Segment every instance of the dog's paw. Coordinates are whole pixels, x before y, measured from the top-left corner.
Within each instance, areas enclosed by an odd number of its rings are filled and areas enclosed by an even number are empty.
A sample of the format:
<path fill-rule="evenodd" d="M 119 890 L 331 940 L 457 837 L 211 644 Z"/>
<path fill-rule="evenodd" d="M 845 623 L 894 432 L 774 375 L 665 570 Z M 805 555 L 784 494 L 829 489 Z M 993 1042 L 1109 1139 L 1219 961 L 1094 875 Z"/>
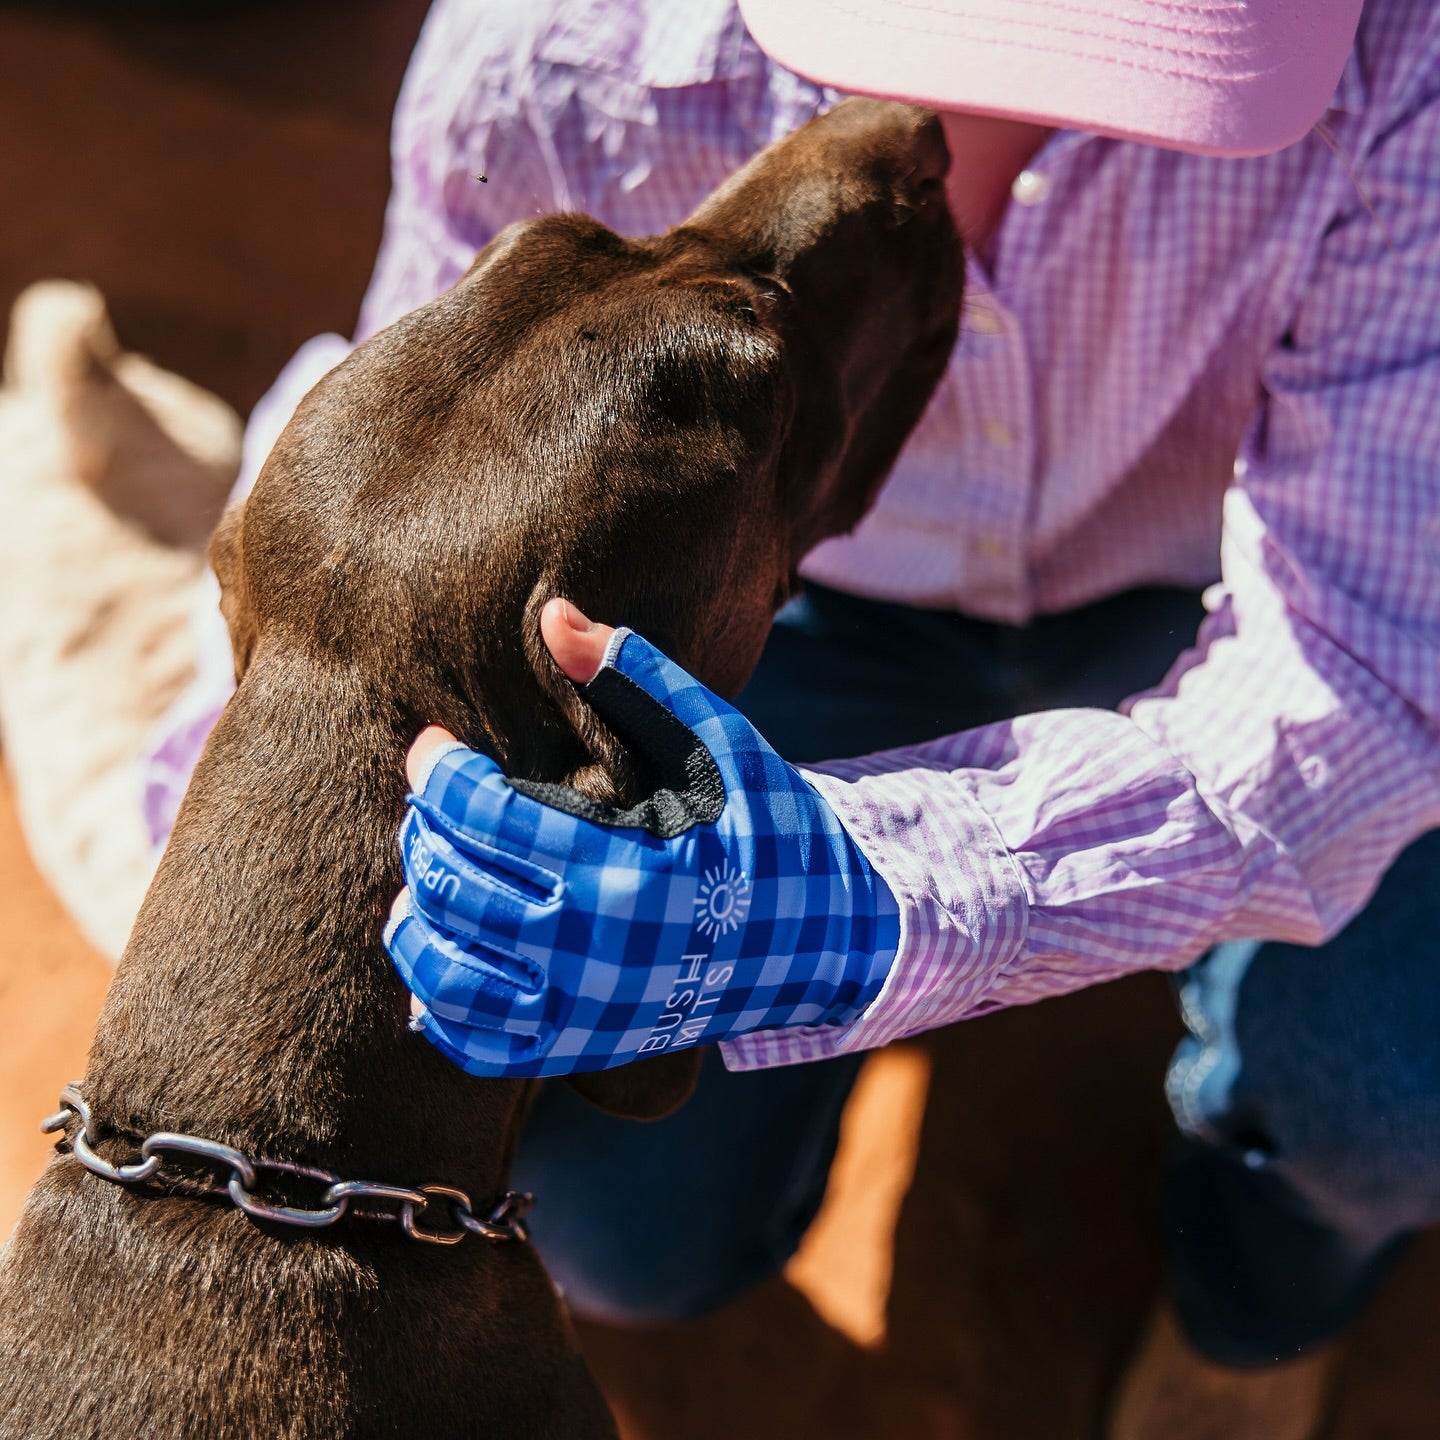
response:
<path fill-rule="evenodd" d="M 4 384 L 14 389 L 60 396 L 103 378 L 121 355 L 102 295 L 93 287 L 66 281 L 44 281 L 29 286 L 13 304 L 4 363 Z"/>
<path fill-rule="evenodd" d="M 238 469 L 242 426 L 237 414 L 219 398 L 137 355 L 121 350 L 101 294 L 92 287 L 65 281 L 46 281 L 30 286 L 14 304 L 5 359 L 7 401 L 27 411 L 29 429 L 49 430 L 44 448 L 65 458 L 46 472 L 87 486 L 119 516 L 134 522 L 163 544 L 198 548 L 212 531 Z"/>

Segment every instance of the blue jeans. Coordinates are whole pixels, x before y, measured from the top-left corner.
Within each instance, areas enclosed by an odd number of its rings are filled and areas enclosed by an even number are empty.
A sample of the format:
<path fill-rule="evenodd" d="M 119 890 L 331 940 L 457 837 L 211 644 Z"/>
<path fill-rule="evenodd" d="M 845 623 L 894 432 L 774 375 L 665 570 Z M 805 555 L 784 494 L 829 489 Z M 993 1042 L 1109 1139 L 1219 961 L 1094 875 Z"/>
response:
<path fill-rule="evenodd" d="M 1407 1234 L 1440 1214 L 1440 969 L 1434 962 L 1440 910 L 1440 831 L 1420 840 L 1396 863 L 1373 903 L 1340 937 L 1316 951 L 1275 944 L 1222 945 L 1178 982 L 1189 1036 L 1175 1056 L 1167 1086 L 1182 1133 L 1168 1175 L 1166 1221 L 1171 1292 L 1194 1341 L 1218 1360 L 1258 1364 L 1313 1343 L 1346 1324 Z M 708 1052 L 694 1098 L 671 1118 L 645 1125 L 604 1116 L 557 1083 L 543 1091 L 519 1150 L 515 1183 L 540 1195 L 534 1228 L 547 1262 L 579 1311 L 615 1321 L 651 1321 L 697 1315 L 777 1272 L 797 1246 L 823 1195 L 843 1106 L 860 1064 L 857 1058 L 732 1075 Z M 739 704 L 783 754 L 797 762 L 886 749 L 1047 707 L 1111 705 L 1157 679 L 1194 636 L 1201 612 L 1196 594 L 1161 589 L 1132 592 L 1022 629 L 849 597 L 813 586 L 779 617 L 761 663 Z"/>

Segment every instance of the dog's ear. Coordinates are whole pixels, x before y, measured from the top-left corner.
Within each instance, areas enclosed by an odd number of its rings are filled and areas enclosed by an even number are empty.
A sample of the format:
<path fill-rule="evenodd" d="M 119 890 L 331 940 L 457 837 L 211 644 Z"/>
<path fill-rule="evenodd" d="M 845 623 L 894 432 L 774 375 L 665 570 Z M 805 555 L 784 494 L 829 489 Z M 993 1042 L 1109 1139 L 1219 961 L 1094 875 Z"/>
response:
<path fill-rule="evenodd" d="M 698 1077 L 701 1051 L 688 1050 L 676 1054 L 639 1061 L 613 1069 L 566 1076 L 566 1080 L 578 1094 L 604 1112 L 633 1119 L 656 1120 L 674 1112 L 691 1096 Z"/>
<path fill-rule="evenodd" d="M 242 535 L 242 520 L 244 501 L 228 507 L 209 544 L 209 559 L 221 586 L 220 608 L 229 629 L 237 681 L 248 666 L 258 633 L 244 575 Z"/>

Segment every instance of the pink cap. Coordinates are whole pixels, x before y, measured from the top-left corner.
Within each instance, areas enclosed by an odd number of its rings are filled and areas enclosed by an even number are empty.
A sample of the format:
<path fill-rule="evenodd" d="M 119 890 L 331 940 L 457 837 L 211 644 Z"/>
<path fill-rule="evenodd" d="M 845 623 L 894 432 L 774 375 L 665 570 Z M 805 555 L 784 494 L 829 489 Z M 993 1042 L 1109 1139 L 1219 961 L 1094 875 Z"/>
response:
<path fill-rule="evenodd" d="M 1341 75 L 1358 26 L 1362 0 L 738 0 L 756 42 L 779 63 L 820 83 L 853 92 L 1007 116 L 1210 154 L 1238 156 L 1271 152 L 1300 139 L 1323 114 Z"/>

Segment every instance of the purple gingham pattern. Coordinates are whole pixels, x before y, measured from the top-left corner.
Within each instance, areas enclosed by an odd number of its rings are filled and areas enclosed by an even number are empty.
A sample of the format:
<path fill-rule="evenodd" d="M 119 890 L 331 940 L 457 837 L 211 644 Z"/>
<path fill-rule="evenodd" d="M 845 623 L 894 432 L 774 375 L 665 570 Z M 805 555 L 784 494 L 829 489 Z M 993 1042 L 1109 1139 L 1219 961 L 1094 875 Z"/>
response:
<path fill-rule="evenodd" d="M 400 836 L 409 900 L 387 930 L 386 944 L 406 984 L 423 1004 L 414 1024 L 445 1053 L 471 1073 L 534 1077 L 598 1069 L 774 1026 L 837 1026 L 853 1020 L 875 999 L 895 954 L 900 929 L 896 901 L 822 799 L 737 713 L 640 638 L 621 631 L 609 662 L 689 726 L 716 758 L 725 798 L 719 817 L 666 840 L 635 826 L 606 824 L 545 804 L 511 787 L 490 758 L 458 746 L 443 752 L 411 805 Z"/>
<path fill-rule="evenodd" d="M 966 320 L 947 375 L 869 517 L 807 558 L 803 573 L 845 590 L 1019 623 L 1143 583 L 1215 584 L 1209 617 L 1188 657 L 1123 715 L 1070 711 L 1027 717 L 908 753 L 834 767 L 816 782 L 902 901 L 902 950 L 878 1001 L 854 1027 L 753 1035 L 726 1046 L 730 1064 L 758 1065 L 827 1054 L 1151 966 L 1179 967 L 1219 937 L 1321 939 L 1357 910 L 1399 847 L 1440 820 L 1440 373 L 1440 13 L 1425 0 L 1368 0 L 1354 53 L 1321 126 L 1278 155 L 1224 161 L 1059 131 L 1037 155 L 987 254 L 970 257 Z M 362 337 L 447 286 L 504 223 L 570 203 L 628 234 L 671 225 L 752 151 L 821 108 L 830 97 L 770 63 L 747 38 L 730 1 L 440 0 L 431 13 L 397 110 L 387 236 L 362 317 Z M 194 757 L 167 754 L 182 776 Z"/>

